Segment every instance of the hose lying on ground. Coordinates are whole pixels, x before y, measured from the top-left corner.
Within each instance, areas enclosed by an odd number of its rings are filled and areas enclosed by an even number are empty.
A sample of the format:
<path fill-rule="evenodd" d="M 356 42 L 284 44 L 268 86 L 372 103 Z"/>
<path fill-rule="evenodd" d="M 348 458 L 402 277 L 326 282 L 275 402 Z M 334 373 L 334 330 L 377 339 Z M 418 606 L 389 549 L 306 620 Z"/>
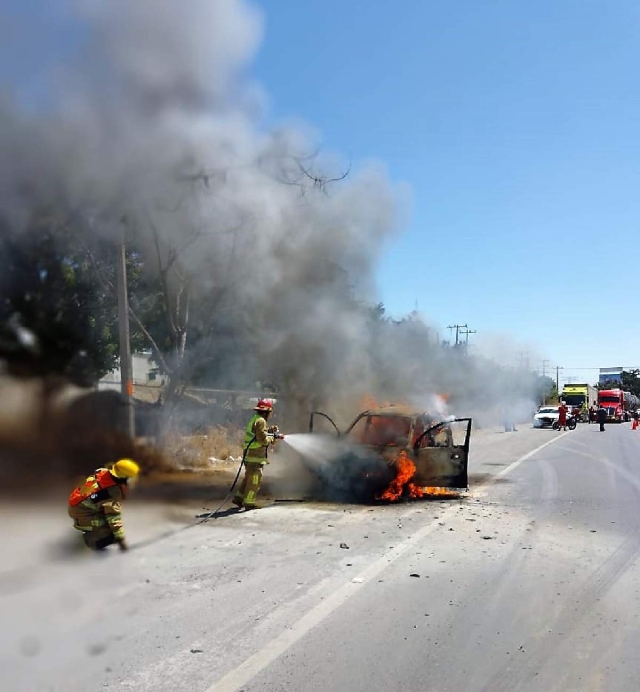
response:
<path fill-rule="evenodd" d="M 148 546 L 193 527 L 205 523 L 211 519 L 216 517 L 218 513 L 231 496 L 239 479 L 242 469 L 245 464 L 246 456 L 251 445 L 256 439 L 255 434 L 244 449 L 242 458 L 233 482 L 220 504 L 215 510 L 195 516 L 197 520 L 179 528 L 170 530 L 159 535 L 136 543 L 131 546 L 130 550 L 133 550 Z"/>

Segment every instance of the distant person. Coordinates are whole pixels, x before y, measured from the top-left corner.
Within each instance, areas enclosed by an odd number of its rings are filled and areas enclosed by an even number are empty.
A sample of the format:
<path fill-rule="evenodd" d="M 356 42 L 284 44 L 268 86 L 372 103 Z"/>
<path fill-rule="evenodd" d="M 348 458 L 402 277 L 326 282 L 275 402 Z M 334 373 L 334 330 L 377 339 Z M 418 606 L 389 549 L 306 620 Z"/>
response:
<path fill-rule="evenodd" d="M 505 407 L 504 412 L 503 421 L 504 419 L 504 432 L 517 431 L 514 421 L 512 412 L 509 407 Z"/>
<path fill-rule="evenodd" d="M 605 431 L 605 424 L 607 420 L 607 410 L 601 405 L 597 412 L 597 419 L 600 426 L 600 432 Z"/>
<path fill-rule="evenodd" d="M 567 430 L 567 420 L 568 408 L 565 403 L 566 402 L 561 402 L 558 411 L 558 430 L 562 429 Z"/>
<path fill-rule="evenodd" d="M 93 550 L 100 551 L 115 543 L 123 551 L 127 549 L 122 518 L 121 503 L 126 497 L 128 481 L 139 475 L 139 465 L 131 459 L 120 459 L 109 468 L 100 468 L 85 480 L 84 484 L 76 488 L 70 495 L 68 513 L 74 521 L 74 528 L 82 532 L 82 536 L 86 546 Z"/>
<path fill-rule="evenodd" d="M 504 432 L 516 431 L 514 419 L 513 410 L 511 406 L 505 405 L 503 408 L 503 418 Z"/>
<path fill-rule="evenodd" d="M 591 405 L 589 408 L 589 413 L 588 420 L 590 424 L 596 422 L 597 415 L 597 410 L 595 406 Z"/>

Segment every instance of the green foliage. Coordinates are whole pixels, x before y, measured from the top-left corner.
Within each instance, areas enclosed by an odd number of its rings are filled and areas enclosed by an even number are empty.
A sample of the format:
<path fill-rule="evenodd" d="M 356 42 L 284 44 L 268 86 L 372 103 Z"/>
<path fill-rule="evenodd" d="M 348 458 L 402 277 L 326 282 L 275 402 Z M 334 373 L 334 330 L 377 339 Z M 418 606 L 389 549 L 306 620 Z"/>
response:
<path fill-rule="evenodd" d="M 601 390 L 620 388 L 633 394 L 638 397 L 640 397 L 640 370 L 637 369 L 629 371 L 623 371 L 621 376 L 622 382 L 618 384 L 609 382 L 604 384 L 599 382 L 594 385 L 596 389 Z"/>
<path fill-rule="evenodd" d="M 635 370 L 627 371 L 623 371 L 622 376 L 622 389 L 631 393 L 640 398 L 640 370 Z"/>
<path fill-rule="evenodd" d="M 96 279 L 94 269 L 86 255 L 79 247 L 74 233 L 66 227 L 54 228 L 53 222 L 40 222 L 18 235 L 3 233 L 0 243 L 0 262 L 3 269 L 0 285 L 0 319 L 4 322 L 17 314 L 24 326 L 30 329 L 37 335 L 42 356 L 34 366 L 41 373 L 63 374 L 76 381 L 87 382 L 94 381 L 116 365 L 118 355 L 117 324 L 117 306 L 115 297 L 102 289 Z M 95 248 L 103 259 L 109 254 L 105 246 Z"/>
<path fill-rule="evenodd" d="M 535 389 L 539 403 L 549 403 L 558 399 L 558 392 L 555 380 L 547 376 L 539 376 L 535 384 Z"/>

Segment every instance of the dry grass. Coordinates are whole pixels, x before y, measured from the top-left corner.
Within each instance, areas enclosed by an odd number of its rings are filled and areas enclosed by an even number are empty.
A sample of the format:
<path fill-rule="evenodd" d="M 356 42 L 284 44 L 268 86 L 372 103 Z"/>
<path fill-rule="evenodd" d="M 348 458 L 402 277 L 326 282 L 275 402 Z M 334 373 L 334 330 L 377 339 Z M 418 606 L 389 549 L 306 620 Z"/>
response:
<path fill-rule="evenodd" d="M 191 469 L 195 470 L 204 469 L 209 469 L 219 461 L 234 461 L 242 457 L 242 445 L 243 431 L 233 427 L 213 426 L 207 430 L 206 434 L 187 436 L 169 435 L 165 442 L 163 451 L 172 468 L 179 470 Z"/>

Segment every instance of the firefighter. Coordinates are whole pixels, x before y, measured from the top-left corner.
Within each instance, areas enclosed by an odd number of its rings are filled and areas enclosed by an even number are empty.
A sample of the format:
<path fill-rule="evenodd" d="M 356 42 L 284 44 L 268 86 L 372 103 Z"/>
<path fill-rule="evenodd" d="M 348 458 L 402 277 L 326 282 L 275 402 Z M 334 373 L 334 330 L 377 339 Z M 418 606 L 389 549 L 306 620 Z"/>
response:
<path fill-rule="evenodd" d="M 137 477 L 139 473 L 139 465 L 131 459 L 120 459 L 109 468 L 99 468 L 85 480 L 84 484 L 73 490 L 70 496 L 68 514 L 74 521 L 74 528 L 82 532 L 84 541 L 87 547 L 99 551 L 114 543 L 124 552 L 127 548 L 121 512 L 121 501 L 125 499 L 129 480 Z"/>
<path fill-rule="evenodd" d="M 285 439 L 279 432 L 277 426 L 267 427 L 267 422 L 273 411 L 273 402 L 268 399 L 261 399 L 254 409 L 255 413 L 250 420 L 246 428 L 244 441 L 245 457 L 245 472 L 243 480 L 232 500 L 235 505 L 246 510 L 260 509 L 260 505 L 256 504 L 256 497 L 261 485 L 263 473 L 263 466 L 268 463 L 268 448 L 274 444 L 277 439 Z"/>

